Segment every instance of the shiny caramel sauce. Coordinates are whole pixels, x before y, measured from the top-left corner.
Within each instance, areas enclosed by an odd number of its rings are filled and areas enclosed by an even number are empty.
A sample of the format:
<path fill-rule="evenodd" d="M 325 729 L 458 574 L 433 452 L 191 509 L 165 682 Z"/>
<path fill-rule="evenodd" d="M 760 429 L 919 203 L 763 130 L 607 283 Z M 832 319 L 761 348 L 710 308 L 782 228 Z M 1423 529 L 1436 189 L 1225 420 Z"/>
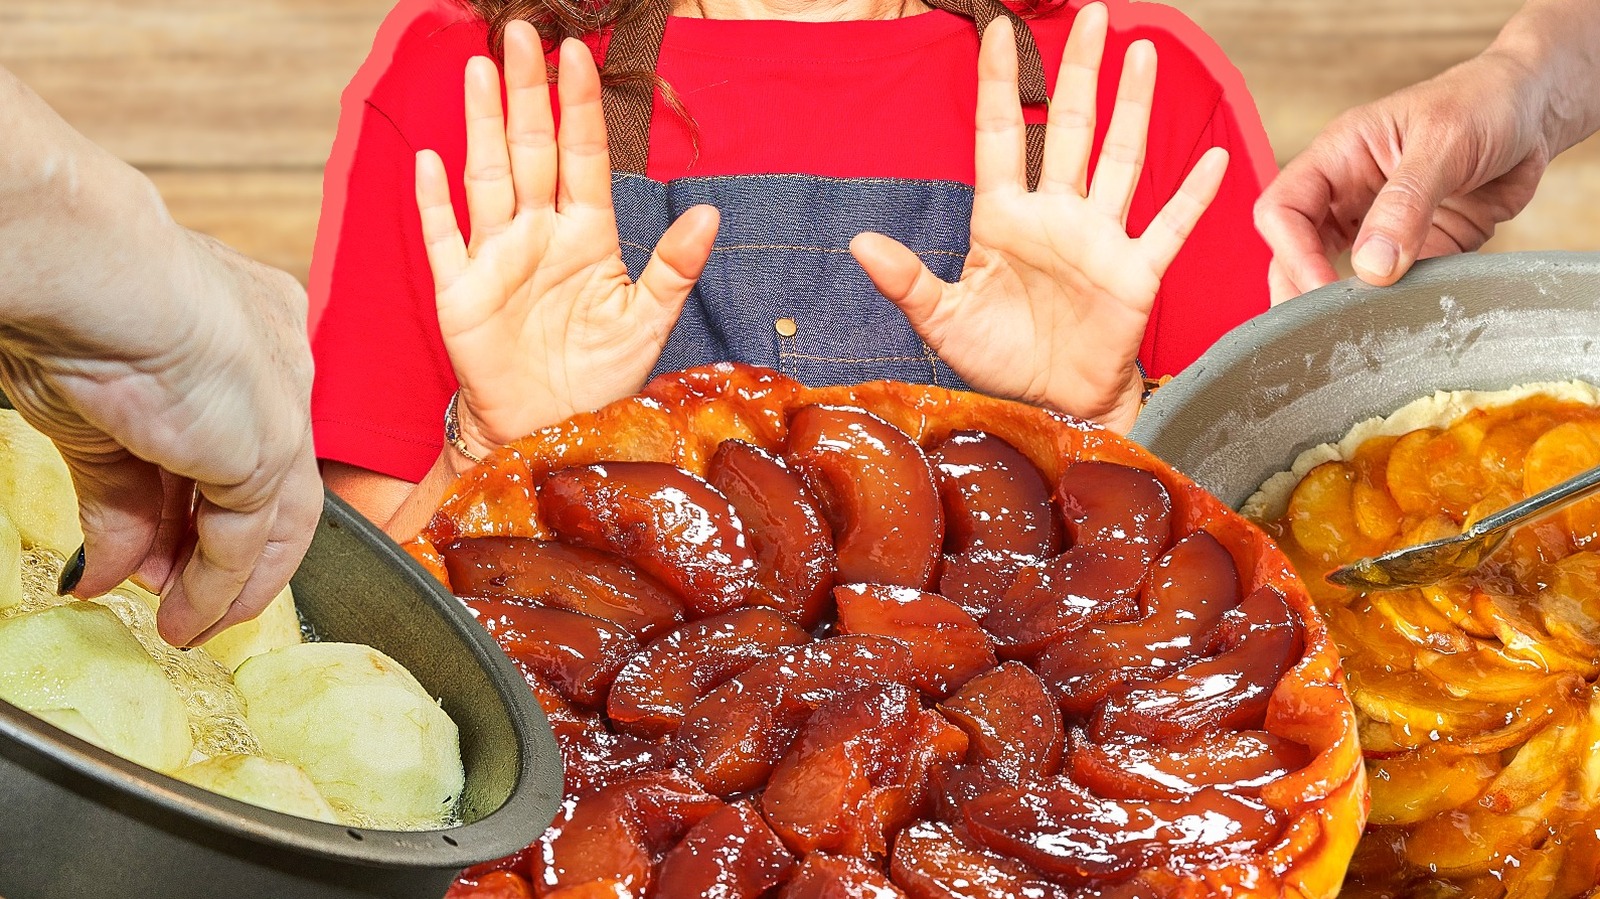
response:
<path fill-rule="evenodd" d="M 1342 893 L 1353 897 L 1574 897 L 1592 895 L 1600 883 L 1600 526 L 1600 500 L 1590 500 L 1519 531 L 1471 577 L 1423 589 L 1358 594 L 1325 583 L 1324 573 L 1356 559 L 1458 532 L 1482 517 L 1600 463 L 1600 409 L 1538 395 L 1504 407 L 1472 411 L 1447 427 L 1367 440 L 1348 460 L 1327 462 L 1310 471 L 1294 490 L 1283 518 L 1266 525 L 1307 583 L 1341 651 L 1357 711 L 1372 794 L 1371 816 Z"/>

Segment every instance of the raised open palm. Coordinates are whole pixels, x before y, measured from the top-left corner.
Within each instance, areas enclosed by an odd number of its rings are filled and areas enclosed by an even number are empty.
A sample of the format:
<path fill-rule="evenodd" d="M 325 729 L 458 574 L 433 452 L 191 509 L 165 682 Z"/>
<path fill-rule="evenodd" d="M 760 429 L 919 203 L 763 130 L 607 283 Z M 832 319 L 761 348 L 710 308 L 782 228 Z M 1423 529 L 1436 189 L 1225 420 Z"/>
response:
<path fill-rule="evenodd" d="M 477 456 L 536 429 L 636 392 L 647 378 L 712 247 L 718 223 L 716 209 L 705 205 L 689 210 L 667 230 L 637 282 L 632 281 L 621 255 L 611 196 L 611 175 L 598 72 L 586 46 L 573 39 L 562 44 L 559 63 L 560 131 L 555 128 L 539 37 L 528 22 L 513 22 L 505 32 L 506 113 L 502 113 L 499 72 L 488 57 L 472 58 L 466 72 L 467 161 L 464 179 L 472 242 L 463 241 L 452 206 L 443 163 L 431 150 L 417 155 L 417 199 L 428 257 L 434 276 L 440 329 L 458 382 L 461 434 Z"/>
<path fill-rule="evenodd" d="M 980 50 L 975 189 L 970 248 L 960 279 L 952 284 L 935 277 L 912 251 L 883 234 L 860 234 L 851 244 L 856 258 L 881 292 L 899 305 L 915 329 L 952 368 L 977 390 L 1038 404 L 1125 431 L 1137 415 L 1142 387 L 1135 360 L 1162 277 L 1216 193 L 1228 164 L 1225 150 L 1208 150 L 1139 239 L 1127 235 L 1127 215 L 1143 164 L 1156 66 L 1155 50 L 1147 40 L 1134 43 L 1128 51 L 1113 113 L 1091 187 L 1087 175 L 1096 122 L 1096 92 L 1107 27 L 1106 7 L 1093 3 L 1077 13 L 1049 113 L 1041 177 L 1037 192 L 1027 190 L 1025 125 L 1017 88 L 1017 58 L 1011 23 L 1000 17 L 986 29 Z"/>

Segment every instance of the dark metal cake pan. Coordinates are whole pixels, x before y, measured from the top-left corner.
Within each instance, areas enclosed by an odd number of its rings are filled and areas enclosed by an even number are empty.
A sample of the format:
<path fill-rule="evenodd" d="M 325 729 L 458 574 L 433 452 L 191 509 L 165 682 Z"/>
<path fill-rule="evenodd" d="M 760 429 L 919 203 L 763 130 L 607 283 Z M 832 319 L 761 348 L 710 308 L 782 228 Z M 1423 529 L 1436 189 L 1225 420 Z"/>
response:
<path fill-rule="evenodd" d="M 323 639 L 370 644 L 404 664 L 459 725 L 466 778 L 459 826 L 433 831 L 395 832 L 346 827 L 289 816 L 235 801 L 150 771 L 83 742 L 7 703 L 0 702 L 0 895 L 9 899 L 133 899 L 297 899 L 301 897 L 380 897 L 439 899 L 462 867 L 519 851 L 543 831 L 559 806 L 562 790 L 562 763 L 548 723 L 516 669 L 466 609 L 379 531 L 330 493 L 312 545 L 293 582 L 299 612 Z"/>
<path fill-rule="evenodd" d="M 1375 288 L 1352 280 L 1334 284 L 1283 304 L 1231 331 L 1196 362 L 1155 393 L 1130 436 L 1237 508 L 1272 474 L 1287 469 L 1302 450 L 1341 438 L 1354 424 L 1440 390 L 1496 390 L 1531 382 L 1580 379 L 1600 383 L 1600 253 L 1520 253 L 1460 256 L 1424 261 L 1392 288 Z"/>

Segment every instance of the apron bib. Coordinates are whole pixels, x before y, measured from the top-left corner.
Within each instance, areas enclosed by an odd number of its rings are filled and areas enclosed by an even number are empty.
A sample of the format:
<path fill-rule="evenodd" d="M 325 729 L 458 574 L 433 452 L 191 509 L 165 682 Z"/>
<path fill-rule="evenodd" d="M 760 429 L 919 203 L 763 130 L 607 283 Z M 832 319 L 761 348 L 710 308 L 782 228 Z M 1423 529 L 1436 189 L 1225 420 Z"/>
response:
<path fill-rule="evenodd" d="M 849 241 L 865 230 L 887 234 L 914 250 L 936 276 L 951 282 L 959 277 L 968 248 L 973 188 L 958 182 L 789 175 L 690 177 L 663 183 L 645 176 L 655 90 L 648 82 L 607 86 L 603 99 L 613 170 L 613 200 L 624 261 L 636 279 L 668 225 L 694 204 L 711 204 L 721 211 L 721 226 L 707 266 L 687 300 L 653 374 L 721 361 L 738 361 L 769 367 L 813 387 L 888 379 L 965 389 L 963 381 L 918 337 L 898 307 L 877 291 L 848 250 Z M 997 0 L 931 0 L 929 5 L 973 19 L 980 31 L 997 16 L 1012 17 L 1019 50 L 1019 94 L 1026 105 L 1047 102 L 1042 66 L 1030 30 Z M 654 71 L 671 0 L 655 0 L 636 17 L 615 27 L 607 53 L 607 64 L 628 71 Z M 1029 187 L 1036 185 L 1042 158 L 1044 125 L 1027 126 Z"/>

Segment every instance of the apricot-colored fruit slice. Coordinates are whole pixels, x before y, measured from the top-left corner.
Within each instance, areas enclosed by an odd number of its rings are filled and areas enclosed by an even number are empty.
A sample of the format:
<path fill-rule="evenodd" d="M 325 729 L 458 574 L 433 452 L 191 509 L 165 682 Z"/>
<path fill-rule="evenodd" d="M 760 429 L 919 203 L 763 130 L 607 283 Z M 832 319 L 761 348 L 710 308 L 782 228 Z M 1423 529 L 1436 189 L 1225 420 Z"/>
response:
<path fill-rule="evenodd" d="M 722 796 L 754 789 L 764 783 L 808 716 L 824 702 L 865 686 L 896 683 L 909 685 L 915 678 L 910 653 L 901 642 L 870 636 L 841 636 L 818 641 L 766 658 L 709 693 L 692 707 L 673 744 L 687 771 L 709 790 Z"/>
<path fill-rule="evenodd" d="M 823 615 L 835 573 L 836 562 L 832 532 L 817 503 L 806 490 L 800 477 L 763 449 L 737 440 L 725 440 L 718 446 L 707 471 L 706 480 L 728 498 L 744 526 L 756 561 L 757 580 L 779 601 L 774 605 L 807 627 L 813 627 Z"/>
<path fill-rule="evenodd" d="M 700 821 L 723 806 L 722 801 L 708 794 L 680 773 L 666 772 L 627 779 L 565 806 L 562 813 L 539 840 L 539 851 L 534 854 L 536 890 L 542 895 L 595 882 L 606 884 L 620 895 L 644 896 L 654 887 L 655 860 Z"/>
<path fill-rule="evenodd" d="M 777 899 L 902 899 L 905 895 L 884 873 L 863 859 L 822 853 L 811 853 L 806 856 L 780 894 Z"/>
<path fill-rule="evenodd" d="M 479 622 L 524 671 L 539 674 L 567 700 L 591 708 L 603 704 L 606 691 L 627 660 L 638 651 L 638 644 L 626 630 L 611 622 L 559 609 L 525 606 L 517 603 L 490 599 L 467 600 Z"/>
<path fill-rule="evenodd" d="M 1041 564 L 1036 558 L 1003 551 L 981 550 L 975 552 L 945 556 L 938 584 L 938 592 L 980 621 L 994 608 L 1017 581 L 1024 568 Z"/>
<path fill-rule="evenodd" d="M 1231 554 L 1210 534 L 1201 530 L 1179 541 L 1154 567 L 1141 594 L 1145 616 L 1130 623 L 1097 624 L 1047 648 L 1037 661 L 1039 675 L 1057 692 L 1064 712 L 1082 716 L 1109 695 L 1133 685 L 1157 681 L 1175 672 L 1184 663 L 1208 652 L 1205 642 L 1229 611 L 1238 606 L 1240 587 L 1237 570 Z"/>
<path fill-rule="evenodd" d="M 938 482 L 946 523 L 945 550 L 957 554 L 987 549 L 1042 556 L 1060 550 L 1061 527 L 1052 513 L 1050 490 L 1043 477 L 1022 453 L 997 436 L 979 431 L 956 431 L 929 454 Z"/>
<path fill-rule="evenodd" d="M 1067 466 L 1058 480 L 1055 493 L 1072 544 L 1115 544 L 1133 548 L 1147 566 L 1167 549 L 1171 533 L 1172 500 L 1159 479 L 1149 471 L 1108 462 L 1080 461 Z"/>
<path fill-rule="evenodd" d="M 1412 825 L 1475 801 L 1487 788 L 1500 769 L 1498 756 L 1490 756 L 1445 754 L 1431 749 L 1383 759 L 1369 759 L 1366 763 L 1372 794 L 1372 806 L 1369 821 L 1375 825 Z"/>
<path fill-rule="evenodd" d="M 944 537 L 943 513 L 933 473 L 922 450 L 908 435 L 877 417 L 859 408 L 813 405 L 800 408 L 791 415 L 786 457 L 792 467 L 800 472 L 812 494 L 817 497 L 836 537 L 838 582 L 880 583 L 929 589 L 934 581 Z"/>
<path fill-rule="evenodd" d="M 709 896 L 724 899 L 755 899 L 784 881 L 795 860 L 750 802 L 744 801 L 725 806 L 707 816 L 687 832 L 681 842 L 665 855 L 657 872 L 655 896 L 659 899 L 704 899 Z"/>
<path fill-rule="evenodd" d="M 1020 662 L 1008 662 L 969 681 L 958 692 L 941 703 L 937 708 L 966 732 L 970 740 L 970 755 L 974 760 L 995 762 L 1016 774 L 1020 780 L 1054 775 L 1060 769 L 1064 738 L 1062 722 L 1053 699 L 1037 675 Z"/>
<path fill-rule="evenodd" d="M 835 588 L 839 631 L 844 634 L 876 635 L 897 640 L 909 647 L 918 688 L 934 697 L 943 697 L 978 674 L 994 667 L 996 660 L 989 636 L 967 612 L 943 597 L 903 587 L 858 584 Z"/>
<path fill-rule="evenodd" d="M 738 517 L 726 498 L 704 481 L 669 464 L 652 462 L 617 462 L 561 470 L 550 475 L 537 490 L 542 519 L 563 542 L 619 554 L 676 592 L 697 616 L 716 614 L 745 605 L 754 583 L 755 563 Z"/>
<path fill-rule="evenodd" d="M 1280 592 L 1267 585 L 1248 596 L 1237 609 L 1228 612 L 1219 628 L 1225 648 L 1219 655 L 1193 664 L 1164 680 L 1106 700 L 1096 718 L 1091 735 L 1103 742 L 1125 734 L 1169 743 L 1188 735 L 1226 729 L 1253 729 L 1262 726 L 1268 701 L 1281 678 L 1300 658 L 1303 650 L 1303 626 Z"/>
<path fill-rule="evenodd" d="M 961 836 L 954 827 L 944 823 L 921 822 L 903 830 L 895 840 L 890 869 L 892 878 L 911 899 L 1015 899 L 1021 897 L 1044 899 L 1066 899 L 1070 894 L 1067 889 L 1048 881 L 1019 861 L 986 850 Z"/>
<path fill-rule="evenodd" d="M 810 635 L 777 611 L 763 608 L 748 608 L 693 622 L 658 640 L 630 659 L 618 673 L 607 698 L 606 714 L 616 726 L 631 733 L 652 738 L 668 735 L 680 725 L 689 709 L 708 692 L 768 656 L 810 641 Z"/>
<path fill-rule="evenodd" d="M 1526 496 L 1531 496 L 1600 464 L 1600 421 L 1582 421 L 1563 424 L 1549 430 L 1534 442 L 1525 457 L 1523 490 Z M 1589 499 L 1572 506 L 1560 513 L 1577 548 L 1587 548 L 1600 538 L 1600 501 Z"/>
<path fill-rule="evenodd" d="M 997 654 L 1006 658 L 1030 659 L 1052 644 L 1099 621 L 1130 619 L 1138 615 L 1137 597 L 1146 574 L 1146 563 L 1137 549 L 1099 544 L 1083 544 L 1039 565 L 1022 569 L 1015 583 L 983 619 L 983 627 L 993 636 Z"/>
<path fill-rule="evenodd" d="M 1199 735 L 1168 745 L 1132 741 L 1103 744 L 1092 741 L 1080 728 L 1071 734 L 1067 765 L 1074 780 L 1104 797 L 1160 801 L 1178 800 L 1210 787 L 1246 796 L 1258 795 L 1262 787 L 1306 766 L 1310 760 L 1308 748 L 1261 731 L 1223 732 Z"/>
<path fill-rule="evenodd" d="M 1331 567 L 1364 555 L 1371 545 L 1364 536 L 1357 520 L 1355 501 L 1356 473 L 1343 462 L 1329 461 L 1311 470 L 1294 489 L 1288 504 L 1288 521 L 1295 541 L 1318 562 Z"/>
<path fill-rule="evenodd" d="M 675 594 L 619 557 L 603 552 L 557 543 L 520 538 L 486 537 L 455 541 L 442 549 L 452 587 L 460 596 L 531 601 L 539 605 L 578 612 L 618 624 L 643 643 L 684 620 L 683 604 Z"/>
<path fill-rule="evenodd" d="M 1277 815 L 1261 804 L 1208 788 L 1174 803 L 1104 799 L 1068 779 L 1058 778 L 1051 783 L 999 790 L 966 804 L 966 825 L 974 840 L 988 849 L 1009 855 L 1043 872 L 1079 882 L 1094 878 L 1121 879 L 1170 857 L 1190 863 L 1256 852 L 1282 828 Z"/>

